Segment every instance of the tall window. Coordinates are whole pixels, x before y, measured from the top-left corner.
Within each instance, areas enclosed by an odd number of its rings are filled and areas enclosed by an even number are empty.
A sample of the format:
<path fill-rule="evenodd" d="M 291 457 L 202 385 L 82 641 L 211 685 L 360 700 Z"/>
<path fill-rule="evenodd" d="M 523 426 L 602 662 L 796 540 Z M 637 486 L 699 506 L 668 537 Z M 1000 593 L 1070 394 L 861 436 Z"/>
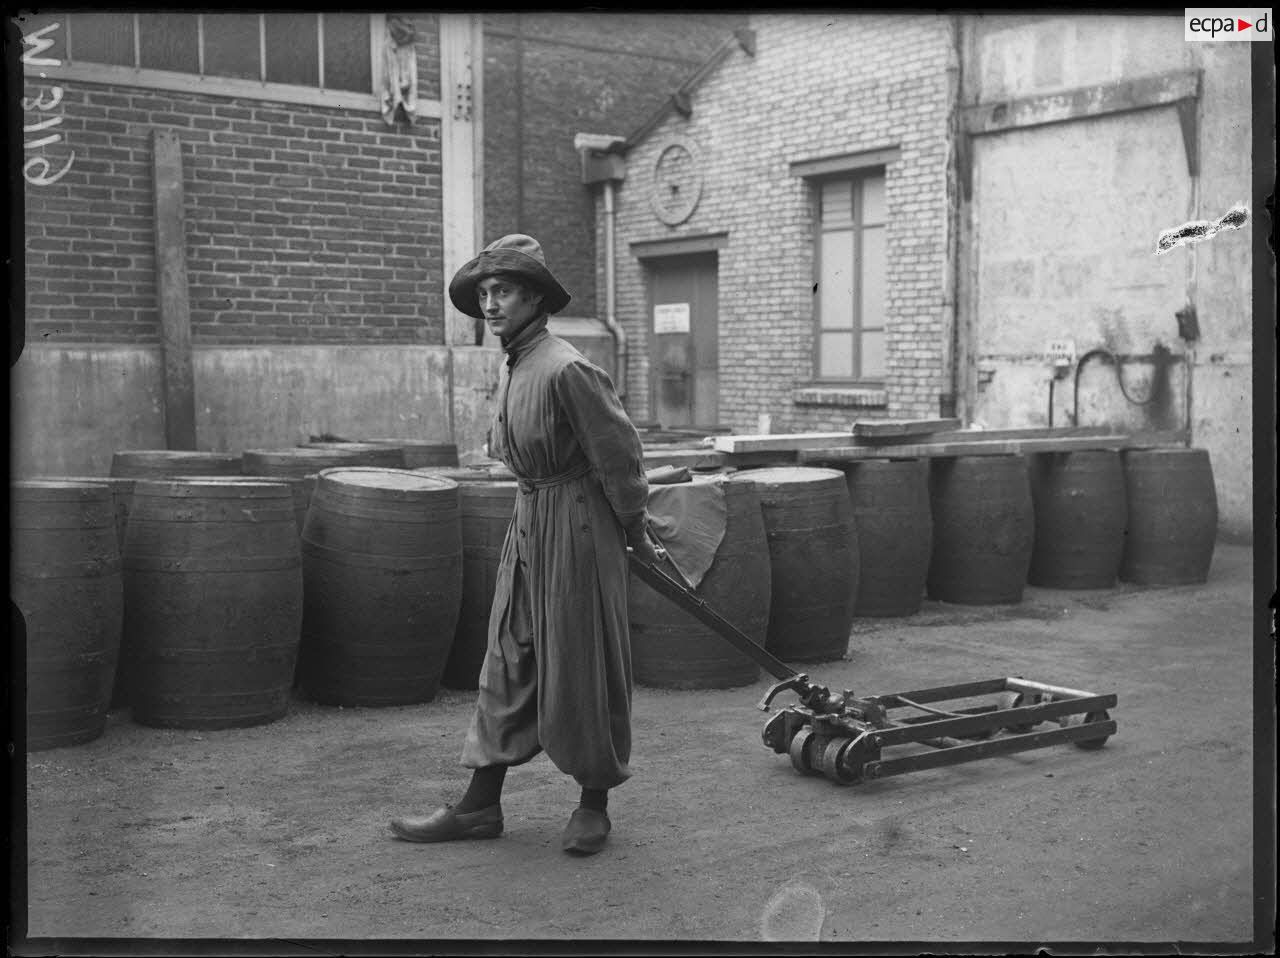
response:
<path fill-rule="evenodd" d="M 25 35 L 42 30 L 43 42 L 52 44 L 43 55 L 63 62 L 68 70 L 93 70 L 105 77 L 157 87 L 184 87 L 195 81 L 233 95 L 267 94 L 282 87 L 303 87 L 345 95 L 374 93 L 376 56 L 373 45 L 382 17 L 365 13 L 304 13 L 72 12 L 23 16 L 21 23 Z"/>
<path fill-rule="evenodd" d="M 843 382 L 880 381 L 885 375 L 886 258 L 885 233 L 885 177 L 882 169 L 853 177 L 819 180 L 819 223 L 816 256 L 818 277 L 815 363 L 816 379 Z"/>

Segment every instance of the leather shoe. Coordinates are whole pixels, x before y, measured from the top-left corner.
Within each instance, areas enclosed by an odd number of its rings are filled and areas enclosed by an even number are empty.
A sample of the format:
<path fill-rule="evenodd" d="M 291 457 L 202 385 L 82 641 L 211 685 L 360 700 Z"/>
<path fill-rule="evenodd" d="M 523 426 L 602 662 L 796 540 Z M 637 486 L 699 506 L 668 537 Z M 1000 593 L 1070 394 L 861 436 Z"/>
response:
<path fill-rule="evenodd" d="M 500 803 L 469 813 L 460 813 L 450 804 L 425 817 L 406 817 L 393 819 L 390 823 L 391 832 L 402 840 L 427 843 L 469 839 L 487 839 L 499 837 L 503 830 L 503 819 Z"/>
<path fill-rule="evenodd" d="M 603 847 L 611 828 L 611 821 L 606 813 L 578 806 L 573 812 L 562 836 L 562 847 L 565 852 L 580 855 L 590 855 L 599 852 Z"/>

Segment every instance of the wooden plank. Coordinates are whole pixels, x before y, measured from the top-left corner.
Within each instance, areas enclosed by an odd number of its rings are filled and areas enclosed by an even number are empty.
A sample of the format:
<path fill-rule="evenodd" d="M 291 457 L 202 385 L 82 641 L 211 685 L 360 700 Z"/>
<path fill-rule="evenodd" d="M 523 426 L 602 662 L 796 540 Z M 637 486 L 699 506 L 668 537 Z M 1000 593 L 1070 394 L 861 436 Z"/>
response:
<path fill-rule="evenodd" d="M 1098 437 L 1117 435 L 1118 431 L 1112 427 L 1098 426 L 1096 427 L 1036 427 L 1009 429 L 977 430 L 959 430 L 933 433 L 924 441 L 935 442 L 975 442 L 1001 440 L 1053 438 Z M 860 445 L 901 441 L 891 437 L 883 437 L 873 441 L 855 441 Z M 906 437 L 906 441 L 912 441 L 912 437 Z"/>
<path fill-rule="evenodd" d="M 481 77 L 482 49 L 475 15 L 468 13 L 442 13 L 438 15 L 440 88 L 443 106 L 439 131 L 440 180 L 448 186 L 441 192 L 441 272 L 445 290 L 458 269 L 473 258 L 482 245 L 480 208 L 482 200 L 482 97 L 476 86 Z M 498 342 L 486 325 L 457 310 L 445 296 L 445 345 L 460 346 L 482 345 L 496 347 Z M 477 331 L 482 341 L 477 343 Z"/>
<path fill-rule="evenodd" d="M 725 465 L 740 469 L 793 465 L 797 464 L 798 451 L 794 450 L 775 450 L 769 451 L 738 453 L 725 453 Z"/>
<path fill-rule="evenodd" d="M 1172 104 L 1199 96 L 1200 79 L 1198 70 L 1180 70 L 1155 76 L 1106 83 L 1054 93 L 964 108 L 962 121 L 965 132 L 973 136 Z"/>
<path fill-rule="evenodd" d="M 815 432 L 813 433 L 725 435 L 713 437 L 714 448 L 720 452 L 731 453 L 793 451 L 805 448 L 821 448 L 827 446 L 842 446 L 851 444 L 854 438 L 851 432 Z"/>
<path fill-rule="evenodd" d="M 797 452 L 797 462 L 804 464 L 849 461 L 876 458 L 923 458 L 986 455 L 1028 454 L 1040 452 L 1061 452 L 1085 449 L 1119 449 L 1127 446 L 1129 437 L 1114 435 L 1093 437 L 1072 437 L 1037 439 L 1014 439 L 967 442 L 935 442 L 931 443 L 853 446 L 802 449 Z"/>
<path fill-rule="evenodd" d="M 905 436 L 943 432 L 953 432 L 959 429 L 960 420 L 953 418 L 943 419 L 911 420 L 879 420 L 855 421 L 852 426 L 852 431 L 855 437 L 880 437 Z"/>
<path fill-rule="evenodd" d="M 163 362 L 163 395 L 166 448 L 196 450 L 195 410 L 188 280 L 185 252 L 181 145 L 175 133 L 167 130 L 156 130 L 153 135 L 154 197 L 154 224 L 157 270 L 157 296 L 160 315 Z"/>
<path fill-rule="evenodd" d="M 710 449 L 701 449 L 675 448 L 671 449 L 653 448 L 643 448 L 643 460 L 647 468 L 663 465 L 685 466 L 691 469 L 716 469 L 726 464 L 726 454 Z"/>
<path fill-rule="evenodd" d="M 1162 448 L 1190 445 L 1190 432 L 1184 428 L 1174 430 L 1154 430 L 1131 434 L 1125 448 L 1137 449 L 1148 448 Z"/>

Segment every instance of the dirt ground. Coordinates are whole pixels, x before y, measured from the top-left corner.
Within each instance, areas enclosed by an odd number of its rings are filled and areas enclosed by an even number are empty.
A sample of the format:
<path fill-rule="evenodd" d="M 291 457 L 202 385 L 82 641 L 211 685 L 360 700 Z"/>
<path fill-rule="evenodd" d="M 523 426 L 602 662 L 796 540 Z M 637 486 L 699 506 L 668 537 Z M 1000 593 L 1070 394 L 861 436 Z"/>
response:
<path fill-rule="evenodd" d="M 215 732 L 152 730 L 114 712 L 100 740 L 27 756 L 27 940 L 19 954 L 105 953 L 106 946 L 72 939 L 121 938 L 124 954 L 157 944 L 146 939 L 240 939 L 259 942 L 258 953 L 377 953 L 379 946 L 438 953 L 478 941 L 489 953 L 594 939 L 664 943 L 823 941 L 870 953 L 964 950 L 999 953 L 1057 941 L 1056 953 L 1088 953 L 1092 943 L 1213 943 L 1212 954 L 1250 953 L 1255 936 L 1255 895 L 1273 897 L 1274 880 L 1254 888 L 1253 552 L 1220 542 L 1207 585 L 1076 592 L 1030 588 L 1017 606 L 961 607 L 929 602 L 915 617 L 857 621 L 846 660 L 806 667 L 824 685 L 875 694 L 1010 675 L 1118 696 L 1116 735 L 1098 752 L 1065 745 L 847 787 L 801 775 L 759 741 L 765 715 L 753 707 L 769 683 L 715 692 L 637 689 L 634 704 L 634 778 L 611 795 L 614 831 L 604 853 L 582 860 L 560 852 L 558 837 L 577 796 L 576 787 L 543 757 L 510 773 L 503 803 L 508 831 L 496 841 L 417 846 L 390 838 L 387 819 L 457 799 L 467 774 L 456 763 L 473 701 L 471 693 L 445 692 L 428 705 L 380 709 L 337 709 L 296 701 L 286 718 L 263 727 Z"/>

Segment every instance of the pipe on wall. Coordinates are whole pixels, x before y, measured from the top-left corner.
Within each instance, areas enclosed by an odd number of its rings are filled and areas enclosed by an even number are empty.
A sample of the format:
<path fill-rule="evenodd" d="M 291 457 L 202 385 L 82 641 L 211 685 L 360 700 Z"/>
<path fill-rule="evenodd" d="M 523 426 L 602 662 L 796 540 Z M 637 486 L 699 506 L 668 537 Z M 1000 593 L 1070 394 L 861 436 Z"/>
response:
<path fill-rule="evenodd" d="M 616 223 L 615 200 L 616 180 L 605 180 L 604 185 L 604 269 L 605 301 L 604 324 L 615 340 L 615 383 L 619 397 L 625 399 L 627 386 L 627 361 L 628 355 L 626 334 L 616 317 L 616 266 L 615 237 Z"/>

